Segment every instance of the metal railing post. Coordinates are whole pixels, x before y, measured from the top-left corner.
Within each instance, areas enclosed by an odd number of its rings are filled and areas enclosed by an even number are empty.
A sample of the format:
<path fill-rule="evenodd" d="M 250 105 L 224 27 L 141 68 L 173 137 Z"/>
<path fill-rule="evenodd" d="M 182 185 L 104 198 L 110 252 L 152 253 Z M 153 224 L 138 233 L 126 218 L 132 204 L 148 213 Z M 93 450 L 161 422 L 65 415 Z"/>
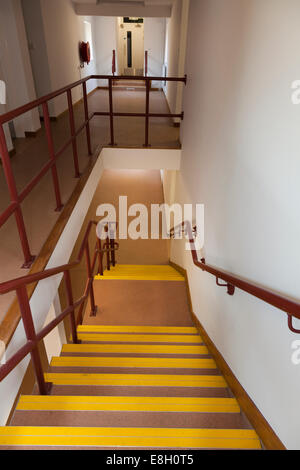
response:
<path fill-rule="evenodd" d="M 69 113 L 70 127 L 72 139 L 73 155 L 74 166 L 75 172 L 75 178 L 79 178 L 80 176 L 78 157 L 77 143 L 76 136 L 73 105 L 72 100 L 72 93 L 70 88 L 67 92 L 68 104 Z"/>
<path fill-rule="evenodd" d="M 35 345 L 34 349 L 30 352 L 33 366 L 36 378 L 39 391 L 40 395 L 45 395 L 49 394 L 52 384 L 45 382 L 44 377 L 42 365 L 38 349 L 38 344 L 30 306 L 27 292 L 26 285 L 23 285 L 16 290 L 18 300 L 19 304 L 25 332 L 28 341 L 32 341 Z"/>
<path fill-rule="evenodd" d="M 106 242 L 105 240 L 104 248 L 106 248 L 106 254 L 107 266 L 107 270 L 110 271 L 110 264 L 111 266 L 110 257 L 110 245 L 109 230 L 109 226 L 106 226 L 105 230 L 107 233 Z"/>
<path fill-rule="evenodd" d="M 147 78 L 148 72 L 148 51 L 145 51 L 145 75 Z"/>
<path fill-rule="evenodd" d="M 87 92 L 86 82 L 83 82 L 82 87 L 83 85 L 83 92 L 84 106 L 86 125 L 86 133 L 87 139 L 88 153 L 90 156 L 92 155 L 91 140 L 90 130 L 89 115 L 88 107 Z"/>
<path fill-rule="evenodd" d="M 145 127 L 145 142 L 144 147 L 149 147 L 149 121 L 150 101 L 150 80 L 148 77 L 146 80 L 146 108 Z"/>
<path fill-rule="evenodd" d="M 113 146 L 115 145 L 114 136 L 114 124 L 113 107 L 113 103 L 112 84 L 112 80 L 113 79 L 109 78 L 109 104 L 110 122 L 110 128 L 111 140 L 110 145 Z"/>
<path fill-rule="evenodd" d="M 97 306 L 95 305 L 95 301 L 93 285 L 93 278 L 94 274 L 92 272 L 89 247 L 88 241 L 85 249 L 86 257 L 86 263 L 87 267 L 88 277 L 91 283 L 89 288 L 91 307 L 91 312 L 90 316 L 96 316 L 97 310 Z"/>
<path fill-rule="evenodd" d="M 48 103 L 44 102 L 42 106 L 43 110 L 45 129 L 47 138 L 49 154 L 52 164 L 51 169 L 55 195 L 56 199 L 56 207 L 55 211 L 59 212 L 62 210 L 63 206 L 61 199 L 61 195 L 60 191 L 58 175 L 57 171 L 56 160 L 53 142 L 49 112 Z"/>
<path fill-rule="evenodd" d="M 116 72 L 116 51 L 114 50 L 113 49 L 112 65 L 112 75 L 114 76 Z"/>
<path fill-rule="evenodd" d="M 111 262 L 113 267 L 115 267 L 116 262 L 115 259 L 115 240 L 113 239 L 110 240 L 111 256 Z"/>
<path fill-rule="evenodd" d="M 3 127 L 4 126 L 0 125 L 0 155 L 2 160 L 3 168 L 8 188 L 11 201 L 12 202 L 17 204 L 16 208 L 14 212 L 18 231 L 24 257 L 24 261 L 23 268 L 28 269 L 32 264 L 35 258 L 30 252 L 30 249 L 27 235 L 23 216 L 22 211 L 20 204 L 16 185 L 15 180 L 11 166 L 10 159 L 5 136 Z"/>
<path fill-rule="evenodd" d="M 75 316 L 74 303 L 70 273 L 69 271 L 65 271 L 64 274 L 65 285 L 67 293 L 68 302 L 68 306 L 73 308 L 72 312 L 70 314 L 70 321 L 72 336 L 73 344 L 79 344 L 80 342 L 78 339 L 77 333 L 76 322 Z"/>
<path fill-rule="evenodd" d="M 102 248 L 101 244 L 101 240 L 99 237 L 97 242 L 98 248 L 98 260 L 99 258 L 98 272 L 102 277 L 103 275 L 103 256 L 101 252 Z"/>

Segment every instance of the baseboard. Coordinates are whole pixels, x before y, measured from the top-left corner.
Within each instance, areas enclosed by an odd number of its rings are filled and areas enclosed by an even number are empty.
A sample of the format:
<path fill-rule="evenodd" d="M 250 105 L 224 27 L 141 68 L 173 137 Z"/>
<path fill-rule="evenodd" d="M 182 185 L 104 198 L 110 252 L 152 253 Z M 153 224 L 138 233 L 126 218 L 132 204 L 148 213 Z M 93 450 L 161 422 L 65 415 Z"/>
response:
<path fill-rule="evenodd" d="M 65 114 L 65 112 L 63 113 L 57 117 L 53 116 L 50 116 L 50 121 L 53 122 L 57 122 L 58 118 L 62 116 L 62 114 Z M 44 117 L 42 116 L 40 116 L 40 121 L 43 122 L 44 122 Z"/>
<path fill-rule="evenodd" d="M 243 412 L 263 443 L 265 449 L 270 450 L 287 450 L 274 431 L 254 403 L 240 383 L 223 357 L 196 316 L 193 312 L 192 303 L 187 273 L 185 269 L 170 261 L 170 265 L 173 267 L 185 277 L 187 287 L 189 304 L 193 320 L 203 340 L 210 352 L 233 394 L 237 400 Z"/>
<path fill-rule="evenodd" d="M 188 278 L 187 273 L 187 271 L 183 268 L 175 263 L 171 261 L 169 261 L 170 266 L 171 266 L 181 274 L 185 279 L 187 291 L 188 303 L 191 314 L 192 314 L 193 310 L 191 295 Z"/>
<path fill-rule="evenodd" d="M 35 138 L 37 135 L 37 131 L 25 131 L 25 137 L 28 138 Z"/>

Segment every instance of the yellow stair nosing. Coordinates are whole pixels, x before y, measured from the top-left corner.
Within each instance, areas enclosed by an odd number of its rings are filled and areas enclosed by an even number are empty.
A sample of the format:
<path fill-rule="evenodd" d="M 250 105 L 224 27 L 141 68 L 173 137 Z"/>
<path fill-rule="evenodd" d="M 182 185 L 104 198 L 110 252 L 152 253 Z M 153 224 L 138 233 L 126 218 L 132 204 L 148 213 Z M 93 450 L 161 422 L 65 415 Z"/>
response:
<path fill-rule="evenodd" d="M 103 280 L 107 279 L 114 280 L 146 280 L 169 281 L 178 281 L 185 282 L 185 277 L 169 265 L 117 265 L 109 270 L 105 270 L 103 276 L 98 275 L 94 278 L 97 280 Z"/>
<path fill-rule="evenodd" d="M 182 375 L 160 374 L 106 374 L 84 373 L 46 373 L 44 374 L 46 382 L 51 382 L 56 385 L 90 385 L 95 386 L 100 385 L 105 386 L 134 386 L 138 387 L 143 386 L 168 387 L 223 388 L 227 388 L 227 384 L 225 380 L 222 376 L 210 375 Z"/>
<path fill-rule="evenodd" d="M 148 343 L 186 343 L 197 344 L 202 343 L 202 338 L 198 335 L 154 335 L 150 334 L 146 335 L 134 334 L 122 334 L 114 333 L 116 334 L 103 333 L 105 334 L 97 333 L 85 333 L 79 332 L 77 337 L 81 340 L 88 341 L 111 342 L 120 342 L 135 343 L 139 342 Z"/>
<path fill-rule="evenodd" d="M 113 276 L 95 276 L 94 280 L 126 280 L 131 281 L 129 280 L 138 281 L 145 281 L 149 280 L 150 281 L 168 281 L 179 282 L 183 282 L 183 279 L 179 278 L 168 278 L 161 276 L 160 277 L 154 276 L 140 276 L 136 275 L 132 276 L 125 276 L 115 275 Z"/>
<path fill-rule="evenodd" d="M 80 396 L 21 396 L 16 409 L 26 411 L 34 410 L 45 411 L 129 411 L 160 412 L 168 411 L 169 412 L 190 412 L 203 413 L 207 412 L 222 413 L 240 413 L 240 408 L 236 400 L 232 398 L 202 398 L 192 397 L 190 398 L 178 397 L 114 397 L 106 396 L 102 397 Z"/>
<path fill-rule="evenodd" d="M 55 427 L 49 426 L 7 426 L 3 427 L 0 427 L 0 435 L 15 435 L 16 431 L 25 435 L 44 435 L 48 436 L 53 435 L 73 435 L 77 436 L 90 435 L 96 435 L 101 436 L 105 435 L 122 436 L 144 436 L 146 437 L 153 436 L 154 433 L 161 437 L 193 437 L 238 438 L 243 437 L 247 439 L 258 439 L 257 435 L 255 431 L 251 429 L 220 429 L 210 428 L 206 429 L 190 428 L 180 428 L 124 427 L 79 427 L 59 426 Z"/>
<path fill-rule="evenodd" d="M 216 362 L 212 359 L 168 358 L 164 358 L 116 357 L 94 357 L 62 356 L 60 357 L 53 357 L 50 363 L 51 367 L 97 367 L 138 368 L 164 368 L 199 369 L 216 369 Z"/>
<path fill-rule="evenodd" d="M 149 345 L 137 344 L 133 345 L 123 344 L 118 345 L 112 344 L 65 344 L 62 348 L 62 353 L 96 353 L 135 354 L 142 354 L 149 355 L 153 354 L 176 355 L 208 355 L 209 352 L 206 346 L 198 345 L 157 345 L 147 344 Z"/>
<path fill-rule="evenodd" d="M 196 327 L 191 327 L 167 326 L 154 326 L 132 325 L 80 325 L 76 328 L 78 332 L 114 332 L 125 333 L 123 332 L 136 333 L 140 332 L 149 333 L 164 333 L 198 334 L 198 331 Z"/>
<path fill-rule="evenodd" d="M 261 447 L 258 437 L 254 431 L 244 430 L 192 429 L 186 429 L 178 428 L 174 429 L 156 428 L 120 428 L 44 427 L 4 427 L 0 429 L 0 445 L 17 446 L 17 445 L 50 446 L 117 447 L 146 447 L 189 448 L 231 448 L 260 449 Z"/>
<path fill-rule="evenodd" d="M 180 397 L 158 396 L 100 396 L 82 395 L 84 396 L 76 395 L 21 395 L 18 403 L 39 402 L 43 403 L 46 402 L 65 402 L 65 401 L 77 403 L 77 402 L 81 403 L 83 401 L 87 403 L 124 403 L 124 401 L 127 403 L 148 403 L 146 404 L 155 403 L 160 404 L 164 403 L 171 404 L 199 404 L 203 405 L 208 404 L 224 405 L 233 403 L 238 404 L 236 398 L 218 397 Z"/>

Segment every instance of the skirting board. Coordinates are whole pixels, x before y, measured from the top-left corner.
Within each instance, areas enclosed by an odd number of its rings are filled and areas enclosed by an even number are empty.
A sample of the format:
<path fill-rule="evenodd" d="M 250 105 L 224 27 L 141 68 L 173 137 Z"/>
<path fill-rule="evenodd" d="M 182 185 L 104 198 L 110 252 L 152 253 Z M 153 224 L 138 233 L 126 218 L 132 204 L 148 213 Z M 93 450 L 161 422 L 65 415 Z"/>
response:
<path fill-rule="evenodd" d="M 266 450 L 287 450 L 283 444 L 242 386 L 232 371 L 198 319 L 193 312 L 192 303 L 189 286 L 187 271 L 178 265 L 170 261 L 170 265 L 174 267 L 179 272 L 185 276 L 187 288 L 189 305 L 191 309 L 193 320 L 204 342 L 222 374 L 245 415 L 259 436 Z"/>

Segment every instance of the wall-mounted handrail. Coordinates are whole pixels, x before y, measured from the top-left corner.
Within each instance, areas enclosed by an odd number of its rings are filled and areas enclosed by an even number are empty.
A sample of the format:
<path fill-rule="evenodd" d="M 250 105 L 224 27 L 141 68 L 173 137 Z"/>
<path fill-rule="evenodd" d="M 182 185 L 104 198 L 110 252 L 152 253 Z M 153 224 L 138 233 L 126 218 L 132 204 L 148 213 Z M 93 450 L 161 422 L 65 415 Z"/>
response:
<path fill-rule="evenodd" d="M 15 216 L 20 241 L 24 258 L 23 267 L 27 269 L 31 266 L 35 258 L 31 252 L 22 209 L 22 203 L 44 176 L 51 171 L 55 201 L 55 210 L 60 211 L 63 206 L 57 168 L 57 160 L 71 144 L 73 155 L 74 177 L 80 178 L 77 142 L 78 135 L 85 129 L 86 133 L 88 155 L 92 156 L 92 151 L 90 127 L 90 121 L 96 116 L 108 116 L 110 120 L 110 129 L 111 145 L 115 146 L 114 125 L 114 117 L 145 117 L 145 147 L 149 147 L 149 122 L 150 118 L 166 117 L 183 119 L 184 114 L 168 114 L 150 113 L 150 94 L 151 80 L 156 81 L 166 80 L 186 83 L 188 77 L 151 77 L 100 75 L 91 75 L 38 99 L 16 109 L 0 115 L 0 154 L 11 201 L 8 206 L 0 215 L 0 229 L 11 216 Z M 18 192 L 16 182 L 11 164 L 3 126 L 8 122 L 40 106 L 43 108 L 45 130 L 49 154 L 49 160 L 27 185 L 22 191 Z M 119 80 L 146 80 L 146 108 L 145 113 L 118 113 L 113 111 L 113 82 Z M 70 129 L 70 139 L 55 153 L 49 113 L 48 102 L 64 94 L 67 95 Z M 109 112 L 89 112 L 87 94 L 87 82 L 93 79 L 108 80 L 109 88 Z M 75 128 L 74 113 L 72 98 L 72 90 L 78 86 L 82 86 L 84 109 L 84 121 L 78 129 Z"/>
<path fill-rule="evenodd" d="M 0 367 L 0 382 L 30 353 L 40 394 L 44 395 L 48 393 L 52 384 L 45 383 L 41 360 L 38 349 L 38 343 L 43 339 L 69 315 L 73 343 L 78 343 L 76 324 L 82 322 L 82 314 L 87 298 L 90 297 L 91 311 L 92 316 L 96 315 L 97 307 L 95 303 L 93 283 L 96 264 L 98 258 L 102 271 L 98 273 L 103 274 L 103 256 L 107 253 L 107 263 L 109 269 L 111 263 L 115 264 L 115 252 L 119 246 L 113 239 L 110 239 L 108 230 L 103 248 L 101 248 L 101 242 L 99 239 L 95 246 L 93 259 L 91 261 L 90 254 L 89 240 L 92 227 L 98 224 L 94 221 L 90 221 L 86 230 L 77 258 L 74 262 L 61 266 L 30 275 L 22 277 L 0 284 L 0 295 L 13 291 L 16 292 L 27 341 L 7 362 Z M 27 289 L 27 285 L 58 275 L 63 273 L 66 290 L 68 306 L 65 310 L 38 333 L 35 330 Z M 86 257 L 87 275 L 87 280 L 85 290 L 82 296 L 74 302 L 71 278 L 70 274 L 73 269 L 81 263 L 84 256 Z M 76 322 L 75 311 L 79 308 L 78 316 Z"/>
<path fill-rule="evenodd" d="M 197 251 L 195 245 L 195 238 L 190 221 L 186 221 L 170 230 L 170 236 L 174 236 L 177 230 L 181 228 L 185 233 L 189 240 L 192 257 L 194 265 L 216 277 L 217 284 L 220 285 L 219 280 L 223 280 L 226 284 L 225 285 L 228 289 L 228 294 L 233 295 L 236 288 L 240 289 L 265 302 L 287 313 L 288 317 L 288 325 L 291 331 L 295 333 L 300 333 L 300 330 L 296 330 L 293 326 L 292 320 L 295 318 L 300 319 L 300 303 L 289 298 L 279 294 L 272 290 L 268 289 L 223 270 L 213 266 L 206 264 L 206 260 L 203 258 L 199 261 Z"/>

